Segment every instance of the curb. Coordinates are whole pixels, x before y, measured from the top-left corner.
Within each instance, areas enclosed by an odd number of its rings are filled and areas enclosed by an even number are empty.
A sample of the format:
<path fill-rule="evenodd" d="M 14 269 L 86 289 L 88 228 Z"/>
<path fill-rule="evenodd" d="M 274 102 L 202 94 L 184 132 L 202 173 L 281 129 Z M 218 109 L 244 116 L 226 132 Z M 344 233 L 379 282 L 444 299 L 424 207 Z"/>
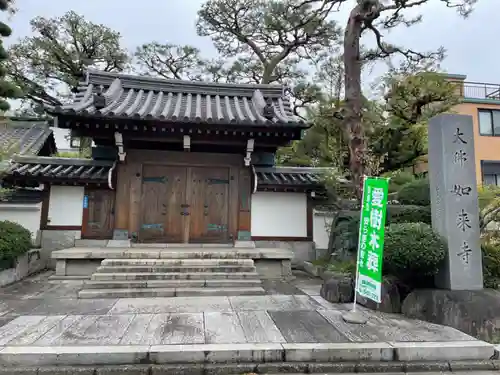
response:
<path fill-rule="evenodd" d="M 0 367 L 26 366 L 30 367 L 51 366 L 93 366 L 153 364 L 151 365 L 191 364 L 201 365 L 208 364 L 227 364 L 250 363 L 255 364 L 292 362 L 347 362 L 410 363 L 422 361 L 439 361 L 443 362 L 458 361 L 487 361 L 495 357 L 495 350 L 493 345 L 480 341 L 460 341 L 458 342 L 415 342 L 379 343 L 336 343 L 252 344 L 203 344 L 181 345 L 129 346 L 75 346 L 53 347 L 7 346 L 0 350 Z"/>
<path fill-rule="evenodd" d="M 473 370 L 485 375 L 494 374 L 500 367 L 500 361 L 440 362 L 427 361 L 406 363 L 402 362 L 364 362 L 356 363 L 352 362 L 338 363 L 311 363 L 297 362 L 256 364 L 252 363 L 228 364 L 191 364 L 147 365 L 103 366 L 98 367 L 86 366 L 28 367 L 0 368 L 0 375 L 142 375 L 230 375 L 250 373 L 261 374 L 323 374 L 327 373 L 336 374 L 368 373 L 373 374 L 383 373 L 404 374 L 412 373 L 445 374 L 468 374 Z"/>

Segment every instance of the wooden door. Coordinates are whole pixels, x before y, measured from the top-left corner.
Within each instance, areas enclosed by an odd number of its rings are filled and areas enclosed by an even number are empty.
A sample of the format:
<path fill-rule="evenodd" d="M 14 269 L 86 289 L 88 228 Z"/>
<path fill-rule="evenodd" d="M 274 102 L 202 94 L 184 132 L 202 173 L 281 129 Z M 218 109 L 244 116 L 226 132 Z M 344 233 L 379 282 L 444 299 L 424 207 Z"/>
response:
<path fill-rule="evenodd" d="M 113 235 L 114 221 L 114 214 L 115 192 L 111 190 L 103 190 L 86 189 L 83 203 L 84 207 L 83 213 L 82 232 L 82 237 L 89 239 L 111 239 Z"/>
<path fill-rule="evenodd" d="M 229 168 L 200 168 L 190 168 L 190 191 L 189 242 L 197 243 L 208 242 L 223 243 L 229 241 L 228 223 L 229 205 Z"/>
<path fill-rule="evenodd" d="M 142 181 L 141 212 L 142 217 L 139 230 L 139 242 L 171 242 L 176 243 L 184 242 L 185 224 L 186 220 L 184 215 L 186 211 L 186 183 L 187 169 L 182 167 L 151 165 L 143 165 Z"/>

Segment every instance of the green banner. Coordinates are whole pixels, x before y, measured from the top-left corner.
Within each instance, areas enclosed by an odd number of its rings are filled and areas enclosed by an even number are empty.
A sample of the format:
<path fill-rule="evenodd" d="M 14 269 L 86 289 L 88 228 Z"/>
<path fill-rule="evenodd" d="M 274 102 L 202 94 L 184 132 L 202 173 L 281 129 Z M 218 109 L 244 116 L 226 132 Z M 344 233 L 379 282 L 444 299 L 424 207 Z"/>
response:
<path fill-rule="evenodd" d="M 358 270 L 356 287 L 359 295 L 366 297 L 378 303 L 381 302 L 382 270 L 384 238 L 388 189 L 388 179 L 367 177 L 364 181 L 363 188 L 363 198 L 361 210 L 360 225 L 360 231 L 358 247 Z"/>

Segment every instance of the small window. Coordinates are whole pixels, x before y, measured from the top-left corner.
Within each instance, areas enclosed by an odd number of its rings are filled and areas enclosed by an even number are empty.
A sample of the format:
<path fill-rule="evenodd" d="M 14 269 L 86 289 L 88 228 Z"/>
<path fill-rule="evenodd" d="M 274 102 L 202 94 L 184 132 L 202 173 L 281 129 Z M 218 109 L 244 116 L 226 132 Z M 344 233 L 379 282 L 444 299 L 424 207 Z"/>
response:
<path fill-rule="evenodd" d="M 485 174 L 483 177 L 483 184 L 486 185 L 497 185 L 497 175 L 493 174 Z"/>
<path fill-rule="evenodd" d="M 493 110 L 479 109 L 479 129 L 481 135 L 494 136 L 500 136 L 500 110 Z"/>

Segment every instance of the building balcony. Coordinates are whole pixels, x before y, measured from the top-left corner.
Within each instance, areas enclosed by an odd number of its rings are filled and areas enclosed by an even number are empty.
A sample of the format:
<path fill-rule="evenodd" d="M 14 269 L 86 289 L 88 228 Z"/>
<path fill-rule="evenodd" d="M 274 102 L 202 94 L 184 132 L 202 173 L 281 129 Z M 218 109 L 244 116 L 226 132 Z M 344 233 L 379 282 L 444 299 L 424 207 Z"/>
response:
<path fill-rule="evenodd" d="M 464 81 L 461 90 L 461 95 L 465 99 L 472 99 L 485 100 L 500 101 L 500 84 L 495 84 L 474 82 L 470 82 Z"/>

